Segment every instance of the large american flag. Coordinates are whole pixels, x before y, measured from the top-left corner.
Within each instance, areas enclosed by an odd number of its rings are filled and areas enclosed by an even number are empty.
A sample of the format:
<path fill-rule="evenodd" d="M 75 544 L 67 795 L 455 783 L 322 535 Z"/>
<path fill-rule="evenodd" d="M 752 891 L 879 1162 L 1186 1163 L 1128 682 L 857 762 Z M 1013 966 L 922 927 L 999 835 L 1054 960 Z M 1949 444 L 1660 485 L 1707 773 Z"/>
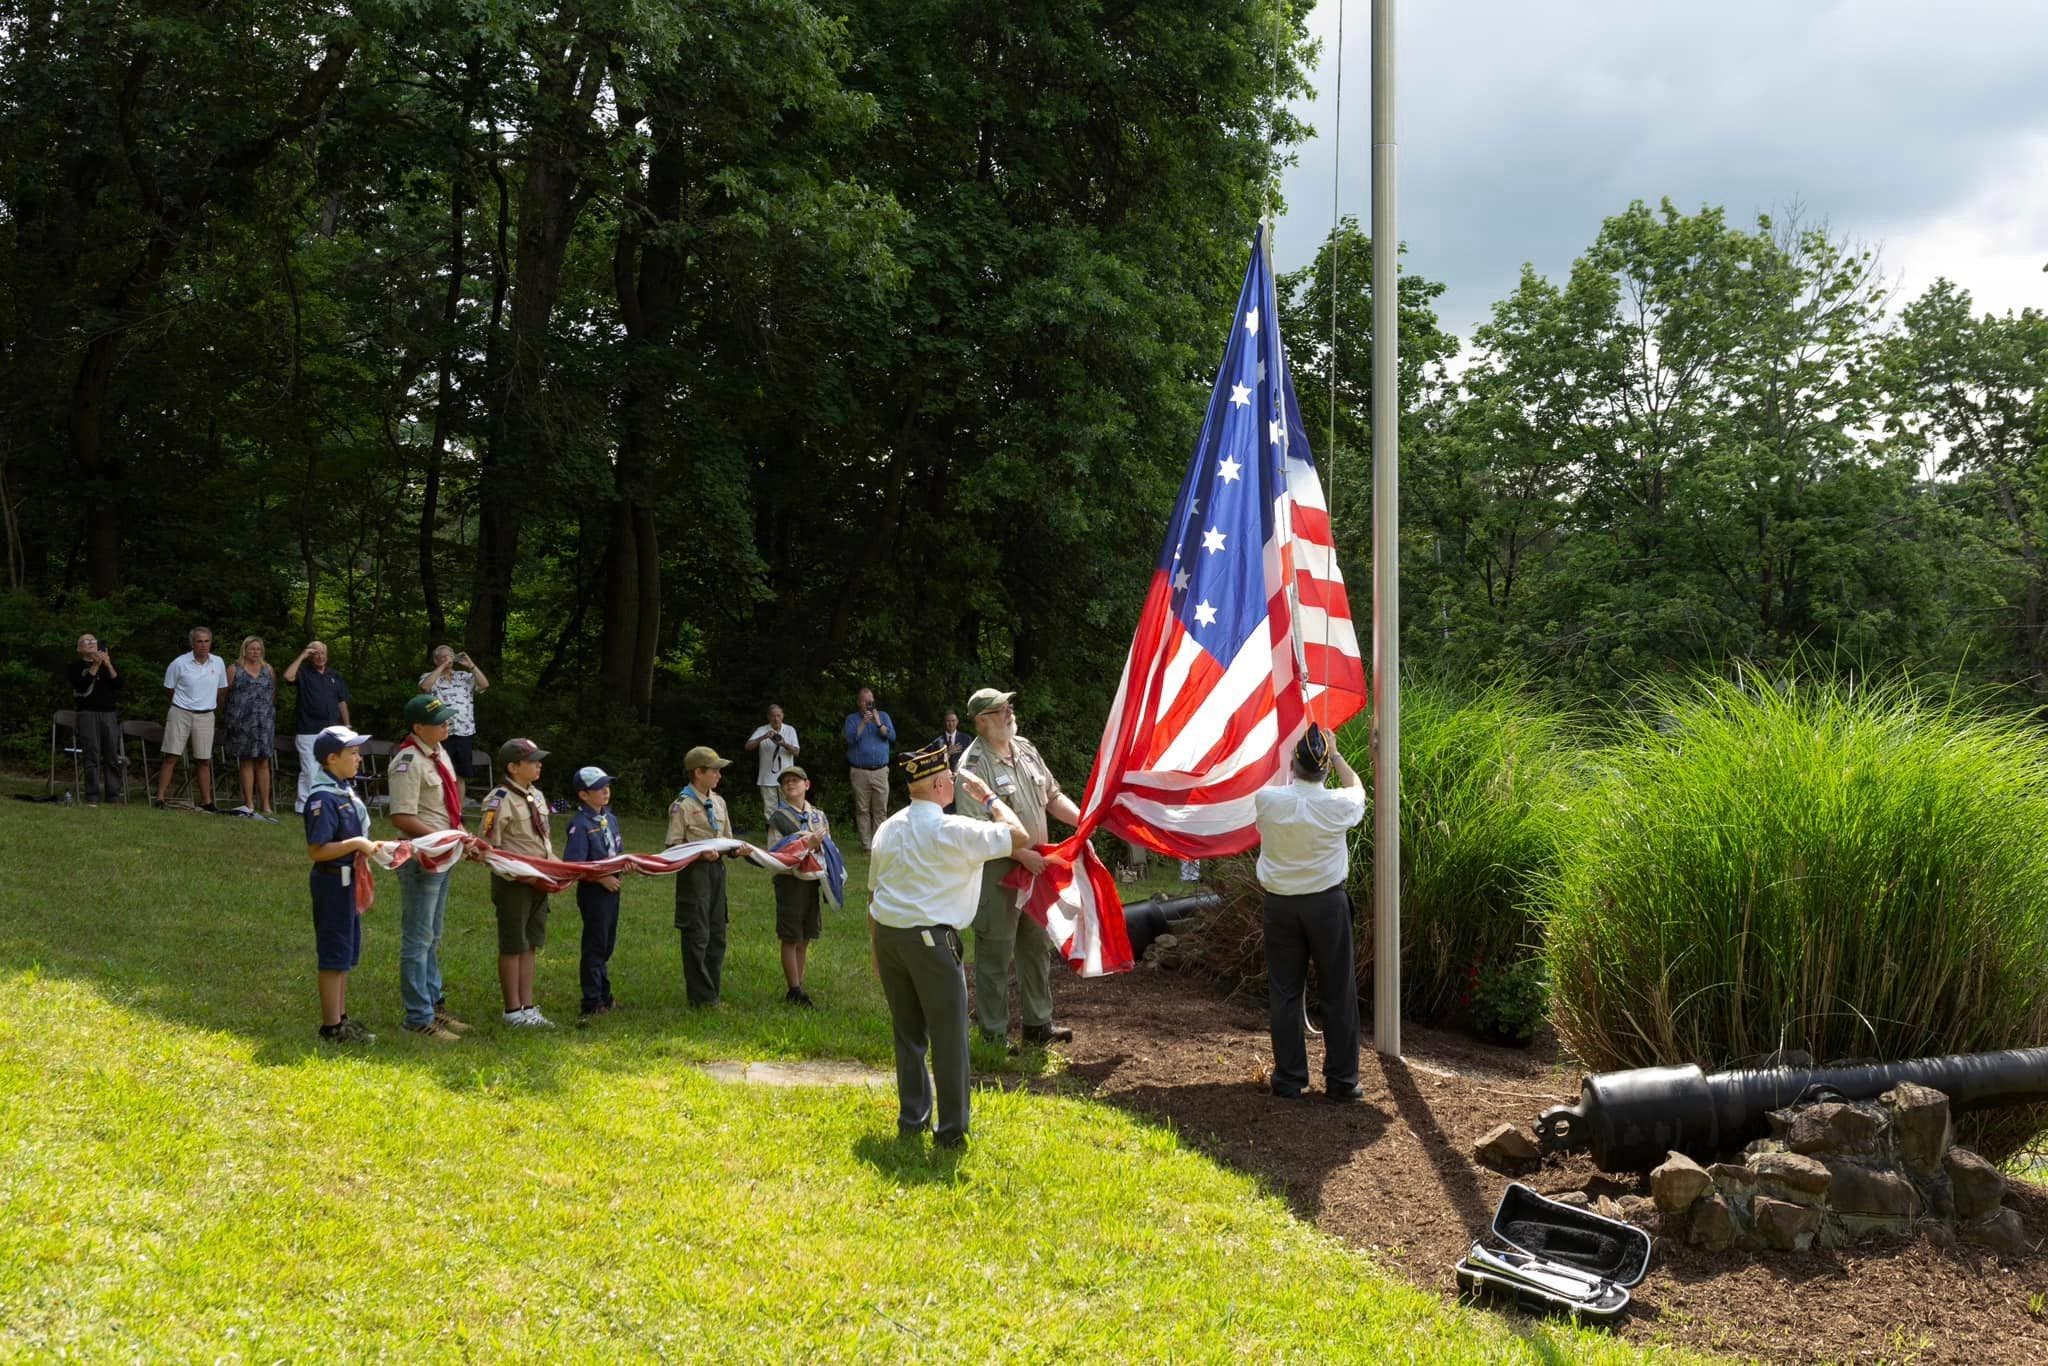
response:
<path fill-rule="evenodd" d="M 1072 966 L 1089 975 L 1129 968 L 1131 956 L 1114 883 L 1086 842 L 1098 825 L 1166 855 L 1203 859 L 1242 852 L 1255 844 L 1253 793 L 1283 775 L 1288 755 L 1310 721 L 1335 728 L 1367 704 L 1365 672 L 1323 496 L 1282 346 L 1270 260 L 1257 236 L 1199 441 L 1174 508 L 1085 794 L 1077 834 L 1059 847 L 1074 867 L 1049 870 L 1024 892 L 1024 907 L 1044 920 Z"/>

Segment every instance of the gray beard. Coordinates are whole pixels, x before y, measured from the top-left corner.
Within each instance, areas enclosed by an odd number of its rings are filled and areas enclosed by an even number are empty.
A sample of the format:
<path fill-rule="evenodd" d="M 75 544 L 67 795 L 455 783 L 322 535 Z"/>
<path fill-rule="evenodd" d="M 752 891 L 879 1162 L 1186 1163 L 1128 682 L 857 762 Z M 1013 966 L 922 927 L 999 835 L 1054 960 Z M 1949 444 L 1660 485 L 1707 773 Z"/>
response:
<path fill-rule="evenodd" d="M 991 723 L 989 738 L 993 744 L 1006 745 L 1016 738 L 1017 730 L 1015 719 L 1010 718 L 999 722 Z"/>

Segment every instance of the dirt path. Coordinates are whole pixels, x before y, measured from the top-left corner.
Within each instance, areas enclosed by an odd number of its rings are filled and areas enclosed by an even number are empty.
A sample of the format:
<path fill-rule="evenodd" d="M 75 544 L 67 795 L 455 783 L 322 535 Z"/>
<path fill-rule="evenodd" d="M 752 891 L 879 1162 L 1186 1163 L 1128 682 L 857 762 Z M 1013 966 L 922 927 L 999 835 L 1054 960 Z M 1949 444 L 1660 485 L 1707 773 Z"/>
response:
<path fill-rule="evenodd" d="M 1383 1066 L 1369 1044 L 1360 1076 L 1368 1098 L 1351 1106 L 1272 1099 L 1262 1085 L 1270 1059 L 1263 1003 L 1227 999 L 1214 987 L 1179 976 L 1142 972 L 1105 981 L 1057 980 L 1059 1018 L 1077 1031 L 1066 1075 L 1052 1082 L 1173 1126 L 1186 1142 L 1271 1184 L 1304 1216 L 1423 1286 L 1452 1294 L 1451 1265 L 1486 1228 L 1508 1179 L 1472 1161 L 1472 1142 L 1502 1120 L 1528 1127 L 1542 1107 L 1577 1096 L 1578 1075 L 1541 1047 L 1525 1054 L 1414 1026 L 1405 1029 L 1406 1063 Z M 1651 1269 L 1619 1331 L 1626 1338 L 1784 1361 L 1903 1361 L 2037 1364 L 2048 1361 L 2048 1298 L 2048 1253 L 2048 1192 L 2029 1185 L 2007 1199 L 2020 1210 L 2037 1252 L 2008 1261 L 1975 1249 L 1940 1250 L 1925 1240 L 1886 1240 L 1850 1250 L 1799 1254 L 1714 1254 L 1658 1240 Z M 1528 1182 L 1546 1194 L 1578 1189 L 1618 1196 L 1647 1190 L 1643 1183 L 1605 1178 L 1583 1158 L 1548 1164 Z M 1311 1074 L 1319 1074 L 1319 1045 L 1311 1041 Z"/>

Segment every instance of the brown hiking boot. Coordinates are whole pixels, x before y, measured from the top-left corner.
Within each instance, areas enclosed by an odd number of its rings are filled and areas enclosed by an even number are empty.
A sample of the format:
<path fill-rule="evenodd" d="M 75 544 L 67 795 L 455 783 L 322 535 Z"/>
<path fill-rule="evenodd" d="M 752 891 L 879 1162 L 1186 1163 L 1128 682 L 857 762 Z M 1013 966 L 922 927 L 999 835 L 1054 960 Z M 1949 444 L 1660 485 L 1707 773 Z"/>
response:
<path fill-rule="evenodd" d="M 470 1032 L 471 1026 L 455 1017 L 444 1009 L 436 1007 L 434 1024 L 443 1030 L 459 1036 Z"/>
<path fill-rule="evenodd" d="M 436 1021 L 423 1025 L 406 1024 L 404 1028 L 405 1032 L 437 1043 L 450 1043 L 458 1041 L 460 1036 L 444 1028 Z"/>

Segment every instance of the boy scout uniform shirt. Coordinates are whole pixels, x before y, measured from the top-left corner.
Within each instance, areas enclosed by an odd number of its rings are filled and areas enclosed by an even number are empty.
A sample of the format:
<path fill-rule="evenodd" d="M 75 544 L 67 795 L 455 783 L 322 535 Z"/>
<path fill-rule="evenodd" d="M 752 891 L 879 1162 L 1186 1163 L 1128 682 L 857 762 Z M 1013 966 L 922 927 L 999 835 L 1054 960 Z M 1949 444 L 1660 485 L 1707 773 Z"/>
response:
<path fill-rule="evenodd" d="M 548 812 L 544 796 L 537 787 L 523 790 L 511 784 L 501 784 L 488 794 L 483 805 L 483 821 L 480 832 L 487 841 L 508 852 L 553 859 L 554 855 L 548 828 Z"/>
<path fill-rule="evenodd" d="M 447 762 L 444 747 L 428 752 L 420 741 L 400 750 L 393 756 L 387 775 L 388 813 L 414 816 L 432 832 L 450 828 L 446 807 L 443 762 Z"/>
<path fill-rule="evenodd" d="M 707 812 L 705 800 L 699 798 L 694 788 L 686 787 L 669 809 L 669 818 L 666 837 L 668 846 L 672 846 L 716 838 L 731 838 L 731 828 L 725 800 L 714 791 L 708 799 L 711 809 Z"/>
<path fill-rule="evenodd" d="M 985 740 L 977 737 L 960 757 L 959 771 L 971 771 L 980 776 L 1016 815 L 1033 844 L 1050 843 L 1047 810 L 1051 799 L 1064 794 L 1033 743 L 1019 736 L 1011 740 L 1012 758 L 1005 763 Z M 977 802 L 967 798 L 958 802 L 959 814 L 985 820 L 993 820 Z"/>

